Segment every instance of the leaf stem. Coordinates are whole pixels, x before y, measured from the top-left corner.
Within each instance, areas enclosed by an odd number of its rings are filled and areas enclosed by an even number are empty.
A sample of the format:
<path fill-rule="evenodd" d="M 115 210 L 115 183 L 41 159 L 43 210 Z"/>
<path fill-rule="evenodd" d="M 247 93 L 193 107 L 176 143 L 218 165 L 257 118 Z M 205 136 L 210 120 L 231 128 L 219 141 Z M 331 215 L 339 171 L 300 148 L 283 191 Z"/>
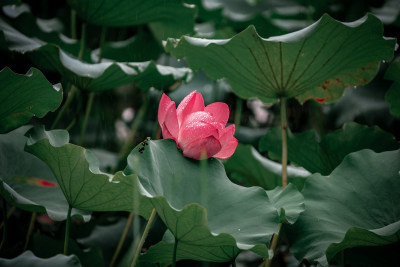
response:
<path fill-rule="evenodd" d="M 131 265 L 131 267 L 133 267 L 135 266 L 137 262 L 141 251 L 148 234 L 151 226 L 154 221 L 156 217 L 156 210 L 154 207 L 147 223 L 141 238 L 135 254 L 134 259 Z"/>
<path fill-rule="evenodd" d="M 83 143 L 86 130 L 88 121 L 92 107 L 93 103 L 94 96 L 94 92 L 91 92 L 89 95 L 89 96 L 86 108 L 84 119 L 81 130 L 79 141 L 79 142 L 80 147 Z"/>
<path fill-rule="evenodd" d="M 175 236 L 175 240 L 173 252 L 172 267 L 176 267 L 176 262 L 177 252 L 178 240 Z"/>
<path fill-rule="evenodd" d="M 37 213 L 35 212 L 33 212 L 31 218 L 28 230 L 26 235 L 26 239 L 23 251 L 27 251 L 26 250 L 28 246 L 28 244 L 34 228 L 34 224 L 37 216 Z"/>
<path fill-rule="evenodd" d="M 78 88 L 75 85 L 71 85 L 67 98 L 65 102 L 57 116 L 50 129 L 54 129 L 57 125 L 59 121 L 62 117 L 64 113 L 68 106 L 72 103 L 73 97 L 76 92 Z M 81 35 L 81 42 L 80 49 L 78 57 L 78 59 L 82 60 L 84 52 L 86 36 L 86 24 L 84 23 L 82 24 Z M 73 9 L 71 12 L 71 27 L 73 26 L 72 24 L 76 24 L 76 21 L 72 23 L 72 19 Z M 77 28 L 75 26 L 71 29 L 71 33 L 73 29 Z M 75 18 L 76 16 L 76 11 L 75 13 Z M 76 35 L 76 31 L 74 34 Z"/>
<path fill-rule="evenodd" d="M 112 259 L 112 260 L 109 266 L 112 267 L 113 267 L 118 257 L 124 243 L 129 230 L 132 224 L 133 218 L 134 218 L 134 214 L 135 213 L 131 212 L 126 223 L 124 230 L 117 247 Z"/>
<path fill-rule="evenodd" d="M 287 145 L 287 101 L 285 97 L 281 97 L 280 104 L 281 102 L 281 124 L 282 144 L 282 186 L 284 189 L 287 185 L 287 162 L 288 158 Z"/>
<path fill-rule="evenodd" d="M 76 29 L 76 11 L 75 9 L 71 9 L 70 23 L 71 37 L 72 39 L 76 39 L 77 38 Z"/>
<path fill-rule="evenodd" d="M 69 92 L 66 100 L 58 114 L 55 120 L 51 126 L 51 129 L 53 129 L 55 128 L 62 117 L 64 113 L 67 108 L 72 102 L 74 96 L 77 90 L 77 87 L 73 85 L 71 85 L 70 90 Z"/>
<path fill-rule="evenodd" d="M 86 130 L 88 121 L 93 104 L 94 96 L 94 92 L 90 92 L 86 108 L 84 119 L 81 130 L 79 142 L 79 145 L 82 145 L 83 143 Z M 85 45 L 86 33 L 86 24 L 82 24 L 81 46 L 79 57 L 81 59 L 82 59 Z M 100 62 L 102 57 L 103 43 L 104 43 L 106 34 L 107 28 L 103 26 L 101 31 L 100 42 L 99 47 L 100 45 L 100 50 L 99 54 L 98 63 Z"/>
<path fill-rule="evenodd" d="M 69 238 L 70 232 L 71 216 L 72 206 L 70 205 L 69 204 L 68 211 L 66 222 L 65 236 L 64 245 L 64 255 L 68 255 Z"/>
<path fill-rule="evenodd" d="M 241 98 L 237 97 L 236 100 L 235 118 L 234 122 L 235 124 L 235 132 L 238 132 L 240 125 L 242 116 L 242 112 L 243 100 Z"/>
<path fill-rule="evenodd" d="M 273 237 L 271 243 L 270 250 L 274 251 L 273 252 L 273 258 L 275 255 L 275 253 L 279 238 L 282 226 L 282 223 L 279 223 L 279 226 L 278 233 L 273 235 Z M 272 258 L 268 258 L 264 263 L 264 266 L 266 267 L 270 267 L 272 262 Z"/>
<path fill-rule="evenodd" d="M 83 58 L 85 48 L 86 38 L 86 23 L 82 23 L 81 30 L 80 51 L 79 49 L 78 59 L 82 60 Z"/>
<path fill-rule="evenodd" d="M 100 40 L 99 47 L 99 53 L 97 63 L 100 63 L 101 61 L 103 52 L 104 44 L 107 32 L 107 28 L 103 26 L 101 30 Z"/>
<path fill-rule="evenodd" d="M 136 117 L 133 122 L 128 136 L 124 144 L 121 149 L 121 151 L 119 154 L 119 159 L 120 161 L 128 154 L 133 142 L 138 128 L 143 119 L 143 118 L 147 111 L 148 103 L 148 99 L 146 95 L 144 95 L 142 99 L 143 99 L 143 102 L 138 112 Z"/>
<path fill-rule="evenodd" d="M 9 211 L 8 210 L 6 217 L 7 215 L 7 221 L 11 216 L 14 212 L 15 212 L 16 208 L 15 206 L 12 206 Z M 0 229 L 2 229 L 4 227 L 5 221 L 5 219 L 0 225 Z M 4 210 L 5 212 L 5 209 Z"/>
<path fill-rule="evenodd" d="M 284 189 L 287 185 L 287 161 L 288 157 L 287 146 L 287 100 L 285 97 L 281 97 L 280 100 L 280 106 L 281 124 L 282 146 L 282 186 Z M 279 229 L 277 234 L 274 234 L 271 243 L 270 249 L 275 253 L 276 248 L 279 238 L 282 226 L 282 223 L 279 223 Z M 271 265 L 272 259 L 268 259 L 263 262 L 262 266 L 270 267 Z"/>

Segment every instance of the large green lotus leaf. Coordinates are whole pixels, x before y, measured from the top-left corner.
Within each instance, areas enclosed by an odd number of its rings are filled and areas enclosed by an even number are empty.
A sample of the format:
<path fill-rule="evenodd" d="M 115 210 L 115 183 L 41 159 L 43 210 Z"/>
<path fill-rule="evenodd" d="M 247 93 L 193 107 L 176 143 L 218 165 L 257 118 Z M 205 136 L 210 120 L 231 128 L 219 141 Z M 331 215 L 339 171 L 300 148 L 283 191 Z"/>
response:
<path fill-rule="evenodd" d="M 137 173 L 141 185 L 142 193 L 150 200 L 160 217 L 178 241 L 177 259 L 191 259 L 205 261 L 229 261 L 237 255 L 240 249 L 251 250 L 264 257 L 268 257 L 268 245 L 272 234 L 277 232 L 282 208 L 290 213 L 300 212 L 302 204 L 298 202 L 300 193 L 294 187 L 286 188 L 293 191 L 289 194 L 299 196 L 292 198 L 285 197 L 280 200 L 271 200 L 267 192 L 258 187 L 245 188 L 232 183 L 226 175 L 223 165 L 216 159 L 200 161 L 185 158 L 177 148 L 175 142 L 169 139 L 157 141 L 147 141 L 133 150 L 128 158 L 128 166 L 124 172 L 131 173 Z M 168 255 L 155 248 L 150 254 L 146 254 L 146 260 L 153 262 L 170 262 L 172 253 Z M 174 242 L 166 241 L 163 237 L 169 252 L 173 250 Z M 167 255 L 164 257 L 152 257 L 153 253 Z M 299 205 L 299 209 L 292 209 L 292 205 Z M 276 207 L 276 203 L 281 205 Z"/>
<path fill-rule="evenodd" d="M 282 181 L 281 174 L 282 168 L 281 164 L 272 161 L 264 157 L 251 145 L 243 145 L 239 143 L 232 157 L 229 158 L 224 164 L 227 173 L 229 178 L 239 184 L 246 186 L 259 186 L 267 190 L 273 189 L 277 186 L 282 186 Z M 289 182 L 293 183 L 301 189 L 306 177 L 311 175 L 308 171 L 290 166 L 288 166 L 288 176 Z"/>
<path fill-rule="evenodd" d="M 185 4 L 180 0 L 171 0 L 167 1 L 161 0 L 146 1 L 134 0 L 120 0 L 117 4 L 111 0 L 105 0 L 100 2 L 95 0 L 67 0 L 68 4 L 77 11 L 78 15 L 84 20 L 92 24 L 107 26 L 128 26 L 146 24 L 152 22 L 161 22 L 168 25 L 173 30 L 169 32 L 170 36 L 177 37 L 183 34 L 189 34 L 193 31 L 194 23 L 194 18 L 196 11 L 195 6 L 190 6 Z"/>
<path fill-rule="evenodd" d="M 183 80 L 187 81 L 191 79 L 192 73 L 189 68 L 175 68 L 168 66 L 157 65 L 153 61 L 141 62 L 105 62 L 94 64 L 85 63 L 67 54 L 57 46 L 52 44 L 47 44 L 39 40 L 25 36 L 0 19 L 0 29 L 4 34 L 7 41 L 9 50 L 29 55 L 30 58 L 39 66 L 56 70 L 67 80 L 81 89 L 91 91 L 100 91 L 112 89 L 120 85 L 135 81 L 140 88 L 145 89 L 152 87 L 159 89 L 163 89 L 175 83 L 176 81 Z"/>
<path fill-rule="evenodd" d="M 114 175 L 104 173 L 99 170 L 99 162 L 92 152 L 82 147 L 68 143 L 69 136 L 67 131 L 61 130 L 46 131 L 41 127 L 38 126 L 29 130 L 27 133 L 28 141 L 24 149 L 36 156 L 47 164 L 53 172 L 64 195 L 70 205 L 75 208 L 91 211 L 133 211 L 147 218 L 151 212 L 151 204 L 140 196 L 137 192 L 137 175 L 125 175 L 121 172 L 118 172 Z"/>
<path fill-rule="evenodd" d="M 345 87 L 368 83 L 376 74 L 382 60 L 390 60 L 393 56 L 396 40 L 382 37 L 383 30 L 382 23 L 374 16 L 370 14 L 352 23 L 341 23 L 326 15 L 312 25 L 299 31 L 285 35 L 264 39 L 259 36 L 254 27 L 250 26 L 245 30 L 230 39 L 220 40 L 210 40 L 185 36 L 178 39 L 168 39 L 165 45 L 166 50 L 178 58 L 185 57 L 189 66 L 196 70 L 202 68 L 213 79 L 226 77 L 234 92 L 241 97 L 245 98 L 256 97 L 265 102 L 275 102 L 281 97 L 297 97 L 301 103 L 309 99 L 316 99 L 327 102 L 333 101 L 341 96 Z"/>
<path fill-rule="evenodd" d="M 4 69 L 0 71 L 0 84 L 2 85 L 0 91 L 0 133 L 6 133 L 23 125 L 29 121 L 34 116 L 41 118 L 45 116 L 50 111 L 55 111 L 61 103 L 63 94 L 61 84 L 52 85 L 38 69 L 30 68 L 25 75 L 15 73 L 6 66 Z"/>
<path fill-rule="evenodd" d="M 400 226 L 400 197 L 398 193 L 400 189 L 400 150 L 378 153 L 368 150 L 363 150 L 348 155 L 338 167 L 327 177 L 316 174 L 307 179 L 305 186 L 302 192 L 305 198 L 306 210 L 293 226 L 288 226 L 288 233 L 292 245 L 291 250 L 298 259 L 306 259 L 326 265 L 334 256 L 345 248 L 369 246 L 379 246 L 399 242 Z"/>
<path fill-rule="evenodd" d="M 50 218 L 56 221 L 61 221 L 67 219 L 68 204 L 50 169 L 41 161 L 34 156 L 23 151 L 27 139 L 24 135 L 31 126 L 24 126 L 6 134 L 0 135 L 0 194 L 11 204 L 23 210 L 34 212 L 43 212 L 48 214 Z M 72 209 L 72 216 L 78 216 L 87 222 L 91 216 L 86 212 Z"/>
<path fill-rule="evenodd" d="M 400 57 L 397 57 L 392 63 L 387 70 L 385 74 L 385 79 L 392 80 L 393 80 L 393 84 L 392 85 L 387 92 L 385 96 L 385 100 L 390 104 L 390 111 L 392 115 L 400 117 Z"/>
<path fill-rule="evenodd" d="M 36 38 L 45 42 L 55 44 L 61 48 L 64 51 L 77 57 L 79 54 L 81 44 L 79 40 L 69 38 L 62 33 L 64 28 L 63 24 L 58 18 L 48 19 L 36 18 L 31 12 L 30 8 L 27 4 L 23 3 L 20 5 L 11 5 L 3 7 L 3 12 L 9 19 L 9 21 L 14 28 L 30 38 Z M 91 62 L 89 49 L 85 48 L 83 56 L 83 60 L 87 62 Z"/>
<path fill-rule="evenodd" d="M 41 258 L 37 257 L 30 251 L 26 251 L 15 258 L 11 259 L 0 258 L 0 265 L 4 267 L 24 266 L 39 267 L 51 267 L 55 266 L 64 267 L 80 267 L 82 266 L 79 260 L 75 255 L 71 255 L 67 256 L 66 255 L 58 254 L 50 258 Z"/>
<path fill-rule="evenodd" d="M 320 173 L 326 176 L 333 171 L 341 162 L 347 154 L 363 149 L 371 149 L 377 152 L 381 152 L 385 151 L 398 149 L 400 145 L 391 134 L 382 130 L 376 126 L 368 127 L 352 122 L 344 125 L 343 128 L 330 133 L 322 137 L 320 141 L 317 141 L 316 133 L 312 130 L 293 135 L 289 131 L 288 138 L 288 156 L 289 160 L 294 162 L 303 167 L 312 173 Z M 266 135 L 260 140 L 260 151 L 268 151 L 281 156 L 281 131 L 279 127 L 275 127 L 268 131 Z"/>

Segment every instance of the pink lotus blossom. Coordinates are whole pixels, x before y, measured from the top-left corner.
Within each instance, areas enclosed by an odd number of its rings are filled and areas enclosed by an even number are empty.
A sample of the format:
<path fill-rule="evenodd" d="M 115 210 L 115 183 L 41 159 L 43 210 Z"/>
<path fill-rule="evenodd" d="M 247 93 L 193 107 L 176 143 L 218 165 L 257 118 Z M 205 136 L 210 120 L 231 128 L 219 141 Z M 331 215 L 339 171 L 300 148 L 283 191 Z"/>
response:
<path fill-rule="evenodd" d="M 222 159 L 229 158 L 234 152 L 239 141 L 233 136 L 235 129 L 235 125 L 225 126 L 229 117 L 229 109 L 227 104 L 219 102 L 213 103 L 205 107 L 202 95 L 195 90 L 183 99 L 176 109 L 175 101 L 171 101 L 167 95 L 163 94 L 159 104 L 158 116 L 158 120 L 162 130 L 163 137 L 166 139 L 172 139 L 176 141 L 178 148 L 182 149 L 184 156 L 199 160 L 205 158 L 214 157 Z"/>

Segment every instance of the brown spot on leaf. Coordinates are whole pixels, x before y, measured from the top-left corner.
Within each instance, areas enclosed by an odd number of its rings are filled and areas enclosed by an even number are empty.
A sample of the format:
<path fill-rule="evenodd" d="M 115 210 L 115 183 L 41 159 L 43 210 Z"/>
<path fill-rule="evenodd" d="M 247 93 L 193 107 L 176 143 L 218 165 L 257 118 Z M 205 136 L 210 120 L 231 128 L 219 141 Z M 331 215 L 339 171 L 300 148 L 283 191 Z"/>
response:
<path fill-rule="evenodd" d="M 337 78 L 333 78 L 335 79 L 331 79 L 327 80 L 318 86 L 318 88 L 320 88 L 324 90 L 328 90 L 329 87 L 334 86 L 340 86 L 344 87 L 344 85 L 341 79 Z"/>

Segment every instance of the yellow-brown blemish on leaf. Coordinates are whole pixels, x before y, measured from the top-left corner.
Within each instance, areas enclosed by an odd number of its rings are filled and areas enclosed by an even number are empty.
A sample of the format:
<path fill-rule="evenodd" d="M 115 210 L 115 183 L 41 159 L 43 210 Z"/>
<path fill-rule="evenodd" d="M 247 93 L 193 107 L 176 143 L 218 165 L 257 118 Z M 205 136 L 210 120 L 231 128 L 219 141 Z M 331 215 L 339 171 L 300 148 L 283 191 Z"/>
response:
<path fill-rule="evenodd" d="M 335 79 L 331 79 L 327 80 L 318 86 L 317 87 L 322 89 L 325 90 L 329 90 L 329 87 L 334 86 L 339 86 L 344 87 L 344 85 L 341 79 L 337 78 L 333 78 Z"/>

